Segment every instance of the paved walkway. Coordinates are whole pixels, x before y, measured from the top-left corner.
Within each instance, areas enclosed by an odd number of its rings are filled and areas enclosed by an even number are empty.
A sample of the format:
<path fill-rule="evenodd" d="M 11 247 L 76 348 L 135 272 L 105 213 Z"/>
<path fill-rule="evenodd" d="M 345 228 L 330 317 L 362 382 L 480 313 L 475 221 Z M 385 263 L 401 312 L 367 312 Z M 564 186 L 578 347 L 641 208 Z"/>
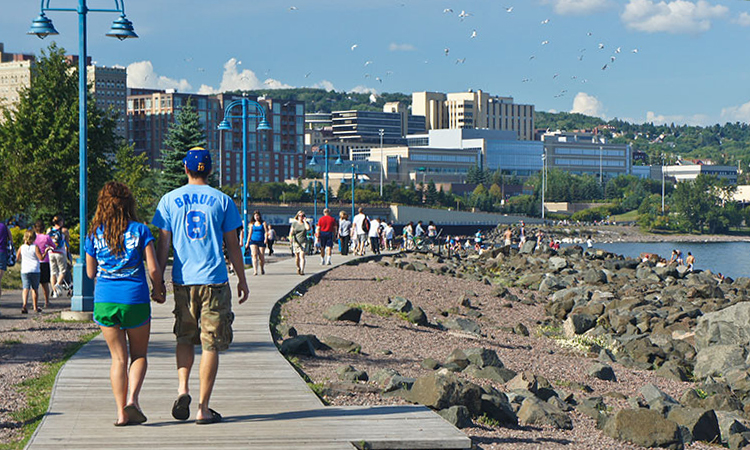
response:
<path fill-rule="evenodd" d="M 268 324 L 273 305 L 306 279 L 296 274 L 293 260 L 287 259 L 268 266 L 265 276 L 248 276 L 252 297 L 243 305 L 235 305 L 234 342 L 229 351 L 222 353 L 217 381 L 210 405 L 224 416 L 224 422 L 215 425 L 198 426 L 193 423 L 197 401 L 197 357 L 191 380 L 193 398 L 191 421 L 180 422 L 171 418 L 171 407 L 176 395 L 176 376 L 172 327 L 171 298 L 163 305 L 154 304 L 148 371 L 141 396 L 141 405 L 149 420 L 142 426 L 114 427 L 115 409 L 109 381 L 109 354 L 103 338 L 99 336 L 81 349 L 60 371 L 53 391 L 49 410 L 26 449 L 47 449 L 200 449 L 353 449 L 365 443 L 372 449 L 466 449 L 471 447 L 470 439 L 427 408 L 419 406 L 351 407 L 325 407 L 274 346 Z M 307 278 L 332 266 L 322 267 L 317 256 L 308 259 Z M 334 262 L 345 262 L 344 257 L 334 255 Z"/>

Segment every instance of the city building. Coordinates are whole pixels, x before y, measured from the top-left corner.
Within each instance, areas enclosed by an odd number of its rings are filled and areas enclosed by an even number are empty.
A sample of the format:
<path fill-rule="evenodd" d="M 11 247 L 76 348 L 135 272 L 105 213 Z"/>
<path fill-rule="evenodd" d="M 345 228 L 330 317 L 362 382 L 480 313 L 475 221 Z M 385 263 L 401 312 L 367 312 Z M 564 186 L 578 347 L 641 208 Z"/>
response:
<path fill-rule="evenodd" d="M 683 160 L 678 160 L 676 165 L 671 165 L 663 166 L 664 175 L 673 179 L 677 182 L 689 181 L 694 180 L 700 175 L 705 175 L 714 176 L 720 179 L 725 179 L 731 184 L 737 184 L 738 170 L 736 166 L 730 165 L 719 165 L 697 164 Z"/>
<path fill-rule="evenodd" d="M 453 93 L 417 92 L 412 93 L 412 114 L 416 115 L 425 116 L 427 130 L 450 129 L 481 129 L 515 131 L 519 140 L 533 140 L 535 131 L 534 118 L 534 105 L 516 104 L 512 97 L 493 96 L 480 90 L 475 91 L 471 90 L 466 92 Z"/>
<path fill-rule="evenodd" d="M 331 113 L 319 112 L 305 114 L 305 126 L 306 130 L 331 129 L 333 138 L 344 141 L 379 142 L 380 136 L 379 130 L 384 129 L 384 143 L 401 145 L 404 143 L 403 138 L 409 134 L 424 133 L 426 129 L 424 116 L 417 116 L 410 114 L 408 106 L 401 102 L 389 102 L 384 105 L 382 112 L 374 111 L 335 111 Z"/>
<path fill-rule="evenodd" d="M 558 131 L 543 134 L 542 139 L 549 169 L 559 169 L 574 174 L 584 174 L 591 175 L 599 179 L 604 183 L 608 180 L 617 176 L 631 174 L 632 170 L 632 154 L 631 147 L 626 144 L 610 144 L 603 135 L 588 133 L 575 133 Z"/>
<path fill-rule="evenodd" d="M 209 95 L 182 93 L 170 90 L 131 89 L 127 104 L 129 136 L 136 152 L 146 154 L 151 167 L 160 168 L 159 160 L 167 132 L 180 110 L 189 101 L 199 116 L 200 123 L 205 127 L 206 139 L 206 148 L 212 152 L 216 172 L 222 185 L 236 185 L 243 181 L 243 146 L 242 119 L 231 119 L 232 130 L 220 132 L 217 128 L 224 115 L 224 106 L 241 97 L 227 94 Z M 274 99 L 249 97 L 262 105 L 272 130 L 266 131 L 257 131 L 258 119 L 249 117 L 246 121 L 247 127 L 247 151 L 248 155 L 247 176 L 249 182 L 279 182 L 289 178 L 298 178 L 304 171 L 304 103 L 294 101 L 279 101 Z M 241 108 L 232 109 L 232 116 L 241 116 Z M 251 109 L 248 115 L 256 115 L 255 111 Z"/>
<path fill-rule="evenodd" d="M 465 182 L 469 169 L 478 165 L 479 154 L 473 149 L 466 149 L 398 146 L 400 147 L 384 147 L 381 152 L 381 148 L 358 149 L 352 151 L 352 161 L 365 161 L 376 164 L 377 172 L 367 174 L 373 183 L 379 182 L 380 176 L 379 168 L 382 161 L 384 183 L 396 182 L 402 184 L 411 182 L 420 183 L 427 183 L 431 181 L 438 183 L 450 183 Z"/>
<path fill-rule="evenodd" d="M 116 133 L 125 140 L 127 136 L 127 73 L 125 68 L 117 66 L 112 67 L 89 65 L 87 68 L 87 80 L 91 88 L 97 107 L 103 111 L 107 112 L 111 111 L 116 121 Z"/>
<path fill-rule="evenodd" d="M 35 56 L 30 54 L 8 53 L 4 51 L 4 44 L 0 42 L 0 107 L 6 107 L 14 105 L 20 100 L 19 93 L 21 89 L 31 85 L 31 68 L 34 66 Z"/>

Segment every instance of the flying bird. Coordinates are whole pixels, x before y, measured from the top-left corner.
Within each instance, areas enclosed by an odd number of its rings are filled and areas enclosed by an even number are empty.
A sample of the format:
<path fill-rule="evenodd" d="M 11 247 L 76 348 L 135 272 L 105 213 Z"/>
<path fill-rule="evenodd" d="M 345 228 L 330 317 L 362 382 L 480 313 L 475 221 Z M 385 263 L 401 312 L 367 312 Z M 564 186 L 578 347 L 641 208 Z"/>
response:
<path fill-rule="evenodd" d="M 306 73 L 304 77 L 307 78 L 311 75 L 312 72 L 307 72 L 309 73 Z"/>
<path fill-rule="evenodd" d="M 555 73 L 552 78 L 555 79 L 560 75 L 557 73 Z"/>
<path fill-rule="evenodd" d="M 550 42 L 547 40 L 545 40 L 541 42 L 541 45 L 546 45 Z"/>
<path fill-rule="evenodd" d="M 369 78 L 370 76 L 369 72 L 368 74 L 367 72 L 365 75 L 364 73 L 364 78 Z"/>
<path fill-rule="evenodd" d="M 443 13 L 453 13 L 453 10 L 450 8 L 445 8 L 443 11 Z"/>
<path fill-rule="evenodd" d="M 598 46 L 599 49 L 604 49 L 604 47 L 605 47 L 603 43 L 599 43 Z"/>
<path fill-rule="evenodd" d="M 529 60 L 531 60 L 535 59 L 535 55 L 533 55 L 529 57 Z"/>
<path fill-rule="evenodd" d="M 465 10 L 462 10 L 460 14 L 458 16 L 462 21 L 467 17 L 471 16 L 473 14 L 465 12 Z"/>
<path fill-rule="evenodd" d="M 379 82 L 382 83 L 382 79 L 379 77 L 374 78 Z"/>
<path fill-rule="evenodd" d="M 578 58 L 579 61 L 582 61 L 584 57 L 584 55 L 580 55 Z"/>
<path fill-rule="evenodd" d="M 541 24 L 548 24 L 550 21 L 550 19 L 546 19 L 542 21 L 541 20 Z"/>
<path fill-rule="evenodd" d="M 473 39 L 477 37 L 477 31 L 474 29 L 472 32 L 471 36 L 469 37 Z"/>
<path fill-rule="evenodd" d="M 366 61 L 364 65 L 365 67 L 373 63 L 373 61 L 369 60 L 367 61 Z"/>
<path fill-rule="evenodd" d="M 531 79 L 529 78 L 524 78 L 523 80 L 522 78 L 522 83 L 525 83 L 531 81 Z"/>
<path fill-rule="evenodd" d="M 621 51 L 621 47 L 617 47 L 615 51 L 615 53 L 620 53 Z"/>
<path fill-rule="evenodd" d="M 602 68 L 601 70 L 606 70 L 608 68 L 608 64 L 605 64 Z"/>
<path fill-rule="evenodd" d="M 445 56 L 449 56 L 448 55 L 450 51 L 450 50 L 447 46 L 445 49 L 444 47 L 444 52 Z"/>
<path fill-rule="evenodd" d="M 457 59 L 455 63 L 456 64 L 460 64 L 458 63 L 463 64 L 465 62 L 466 58 L 461 58 L 463 59 Z"/>
<path fill-rule="evenodd" d="M 354 51 L 358 46 L 358 44 L 354 44 L 351 46 L 351 50 Z"/>
<path fill-rule="evenodd" d="M 611 62 L 613 62 L 617 59 L 616 58 L 615 56 L 611 56 L 610 58 Z"/>
<path fill-rule="evenodd" d="M 295 11 L 299 9 L 296 6 L 293 6 L 289 7 L 290 12 L 291 11 Z"/>
<path fill-rule="evenodd" d="M 507 13 L 512 13 L 512 12 L 514 8 L 513 6 L 509 7 L 506 7 L 505 9 Z"/>
<path fill-rule="evenodd" d="M 637 54 L 639 50 L 636 48 L 631 51 L 631 52 Z"/>
<path fill-rule="evenodd" d="M 593 33 L 591 32 L 587 32 L 587 36 L 592 36 Z"/>

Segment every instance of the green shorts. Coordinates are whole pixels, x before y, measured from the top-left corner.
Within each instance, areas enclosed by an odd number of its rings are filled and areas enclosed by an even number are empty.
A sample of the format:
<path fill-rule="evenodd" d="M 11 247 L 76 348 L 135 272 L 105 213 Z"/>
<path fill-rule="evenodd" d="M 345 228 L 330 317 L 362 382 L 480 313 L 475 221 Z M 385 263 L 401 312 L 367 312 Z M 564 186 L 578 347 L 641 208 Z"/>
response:
<path fill-rule="evenodd" d="M 175 308 L 173 312 L 175 316 L 174 333 L 179 344 L 202 345 L 203 350 L 212 351 L 226 351 L 233 339 L 232 326 L 234 315 L 231 308 L 231 290 L 228 283 L 211 285 L 174 285 L 174 292 Z"/>
<path fill-rule="evenodd" d="M 119 327 L 121 329 L 130 329 L 139 327 L 149 322 L 151 315 L 151 307 L 150 303 L 129 304 L 102 302 L 96 302 L 94 305 L 94 320 L 98 325 L 106 327 Z"/>

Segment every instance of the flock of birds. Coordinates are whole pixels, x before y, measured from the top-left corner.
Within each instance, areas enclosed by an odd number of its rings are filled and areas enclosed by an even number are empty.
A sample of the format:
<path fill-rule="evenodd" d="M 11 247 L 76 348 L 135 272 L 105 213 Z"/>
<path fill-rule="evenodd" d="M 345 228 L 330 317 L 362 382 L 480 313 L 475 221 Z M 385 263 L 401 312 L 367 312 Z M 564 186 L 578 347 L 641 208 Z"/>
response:
<path fill-rule="evenodd" d="M 601 71 L 611 70 L 621 56 L 623 50 L 621 46 L 610 47 L 603 42 L 594 43 L 593 33 L 589 31 L 585 35 L 593 40 L 589 46 L 596 51 L 587 53 L 587 47 L 580 48 L 575 56 L 579 62 L 595 58 L 601 61 Z M 372 79 L 382 84 L 386 78 L 394 74 L 393 70 L 386 70 L 375 76 L 369 72 L 377 66 L 372 59 L 364 60 L 363 66 L 364 70 L 362 74 L 365 79 Z M 464 9 L 457 13 L 451 8 L 442 8 L 443 15 L 455 15 L 460 21 L 469 23 L 474 14 Z M 528 58 L 528 72 L 535 72 L 536 67 L 533 62 L 543 58 L 547 55 L 540 49 L 540 58 L 535 54 L 531 54 Z M 568 82 L 588 83 L 588 78 L 580 77 L 576 74 L 569 74 Z M 473 27 L 467 37 L 471 41 L 481 39 L 480 31 Z M 453 58 L 454 65 L 464 65 L 468 59 L 465 55 Z M 549 75 L 553 82 L 557 83 L 568 77 L 561 77 L 559 72 L 554 72 Z M 451 58 L 451 49 L 448 45 L 441 50 L 445 58 Z M 549 26 L 552 22 L 548 17 L 539 22 L 539 26 L 544 27 Z M 531 74 L 520 79 L 521 83 L 530 83 L 534 81 Z M 540 47 L 554 46 L 549 39 L 543 39 L 540 43 Z M 514 14 L 514 6 L 508 6 L 503 8 L 506 14 Z M 557 98 L 565 96 L 568 90 L 562 89 L 553 96 Z M 358 52 L 359 43 L 354 43 L 349 46 L 351 52 Z M 298 6 L 289 6 L 288 11 L 293 14 L 299 11 Z M 639 48 L 633 48 L 629 53 L 638 54 Z M 304 78 L 309 78 L 313 72 L 309 71 L 304 74 Z M 205 68 L 197 67 L 198 72 L 204 72 Z M 191 62 L 193 58 L 186 58 L 186 62 Z M 269 75 L 270 70 L 266 70 L 264 75 Z M 587 70 L 583 65 L 579 71 Z M 429 64 L 430 60 L 425 60 L 424 64 Z M 265 82 L 271 83 L 272 79 Z M 402 2 L 401 6 L 406 6 Z M 461 43 L 456 44 L 461 47 Z"/>

